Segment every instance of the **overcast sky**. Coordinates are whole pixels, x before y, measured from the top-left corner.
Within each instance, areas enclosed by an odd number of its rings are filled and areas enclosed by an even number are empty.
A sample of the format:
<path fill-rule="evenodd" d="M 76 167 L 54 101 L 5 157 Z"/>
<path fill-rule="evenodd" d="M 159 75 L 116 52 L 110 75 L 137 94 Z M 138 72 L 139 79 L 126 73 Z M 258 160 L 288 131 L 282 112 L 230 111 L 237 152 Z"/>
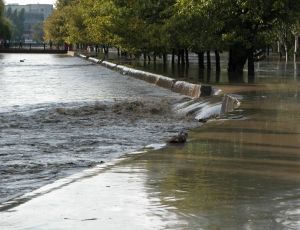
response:
<path fill-rule="evenodd" d="M 57 1 L 55 0 L 4 0 L 5 4 L 9 4 L 16 3 L 21 5 L 28 4 L 38 4 L 36 3 L 45 4 L 53 4 Z"/>

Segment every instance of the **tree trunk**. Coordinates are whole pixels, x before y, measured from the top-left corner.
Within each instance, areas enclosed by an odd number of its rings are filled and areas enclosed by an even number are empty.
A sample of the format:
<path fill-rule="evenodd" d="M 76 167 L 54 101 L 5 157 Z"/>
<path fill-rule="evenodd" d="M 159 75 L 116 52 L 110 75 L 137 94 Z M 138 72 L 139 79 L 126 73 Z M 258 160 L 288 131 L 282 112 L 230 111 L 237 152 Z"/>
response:
<path fill-rule="evenodd" d="M 163 53 L 163 61 L 164 67 L 167 63 L 167 54 L 165 53 Z"/>
<path fill-rule="evenodd" d="M 210 83 L 211 79 L 211 70 L 209 69 L 207 69 L 206 76 L 206 83 Z"/>
<path fill-rule="evenodd" d="M 285 61 L 288 62 L 288 48 L 286 43 L 284 44 L 285 56 Z"/>
<path fill-rule="evenodd" d="M 204 72 L 204 68 L 200 69 L 199 67 L 199 71 L 198 76 L 200 82 L 204 82 L 204 76 L 205 76 Z"/>
<path fill-rule="evenodd" d="M 298 50 L 298 45 L 299 39 L 298 35 L 295 35 L 295 39 L 294 52 L 294 61 L 296 62 Z"/>
<path fill-rule="evenodd" d="M 228 68 L 229 80 L 232 81 L 239 81 L 242 79 L 243 73 L 243 69 L 248 57 L 248 53 L 246 48 L 242 45 L 237 43 L 238 44 L 234 44 L 229 47 L 229 57 Z"/>
<path fill-rule="evenodd" d="M 177 55 L 177 64 L 180 65 L 181 58 L 181 54 L 180 50 L 178 50 Z"/>
<path fill-rule="evenodd" d="M 252 48 L 248 50 L 248 82 L 253 82 L 254 80 L 255 73 L 254 62 L 254 51 Z"/>
<path fill-rule="evenodd" d="M 183 48 L 180 52 L 181 60 L 182 65 L 186 64 L 185 63 L 185 59 L 184 55 L 185 53 Z"/>
<path fill-rule="evenodd" d="M 172 65 L 174 65 L 175 61 L 175 49 L 172 49 L 172 61 L 171 59 Z"/>
<path fill-rule="evenodd" d="M 220 52 L 217 50 L 215 50 L 215 57 L 216 67 L 216 71 L 218 74 L 221 70 L 220 63 Z"/>
<path fill-rule="evenodd" d="M 189 54 L 188 49 L 185 49 L 185 60 L 187 67 L 189 64 Z"/>
<path fill-rule="evenodd" d="M 143 52 L 143 59 L 145 63 L 147 59 L 147 57 L 146 52 Z"/>
<path fill-rule="evenodd" d="M 199 52 L 197 53 L 198 57 L 198 61 L 199 69 L 204 69 L 204 52 Z"/>
<path fill-rule="evenodd" d="M 279 41 L 277 43 L 277 51 L 279 55 L 280 60 L 280 62 L 282 58 L 281 45 Z"/>
<path fill-rule="evenodd" d="M 221 72 L 216 72 L 216 83 L 219 83 L 220 82 L 220 78 Z"/>
<path fill-rule="evenodd" d="M 109 51 L 109 47 L 107 46 L 104 47 L 105 58 L 108 59 Z"/>
<path fill-rule="evenodd" d="M 206 52 L 207 56 L 207 70 L 211 70 L 211 62 L 210 51 L 208 51 Z"/>

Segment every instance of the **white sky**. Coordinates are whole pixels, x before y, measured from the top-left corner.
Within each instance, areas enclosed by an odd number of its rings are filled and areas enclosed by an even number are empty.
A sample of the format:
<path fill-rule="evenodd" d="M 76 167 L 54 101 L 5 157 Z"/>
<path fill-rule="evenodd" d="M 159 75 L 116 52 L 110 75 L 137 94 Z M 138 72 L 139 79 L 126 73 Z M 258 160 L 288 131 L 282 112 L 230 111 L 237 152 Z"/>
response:
<path fill-rule="evenodd" d="M 16 3 L 20 5 L 31 4 L 35 4 L 39 3 L 40 4 L 53 4 L 57 1 L 55 0 L 4 0 L 5 5 L 6 4 L 9 4 Z"/>

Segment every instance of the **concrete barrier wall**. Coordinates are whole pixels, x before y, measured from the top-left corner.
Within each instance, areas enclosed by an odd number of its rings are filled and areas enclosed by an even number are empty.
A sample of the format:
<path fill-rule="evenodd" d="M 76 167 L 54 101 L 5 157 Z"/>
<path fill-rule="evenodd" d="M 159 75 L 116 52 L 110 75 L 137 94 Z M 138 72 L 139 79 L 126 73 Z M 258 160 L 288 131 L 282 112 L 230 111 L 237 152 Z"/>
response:
<path fill-rule="evenodd" d="M 88 57 L 82 54 L 76 55 L 82 58 L 87 59 L 94 63 L 100 64 L 105 67 L 111 69 L 120 73 L 124 75 L 128 75 L 133 77 L 147 82 L 170 90 L 174 92 L 189 96 L 195 98 L 210 96 L 215 95 L 219 95 L 221 90 L 208 85 L 195 84 L 183 81 L 179 81 L 165 76 L 131 68 L 123 65 L 119 65 L 111 62 L 99 60 L 98 58 Z M 224 95 L 221 104 L 216 104 L 209 109 L 207 109 L 196 115 L 195 119 L 208 119 L 211 117 L 219 116 L 220 117 L 224 116 L 226 113 L 231 112 L 235 109 L 240 106 L 240 101 L 236 96 L 232 95 Z M 189 105 L 192 109 L 197 106 L 197 102 Z M 188 101 L 189 104 L 194 101 Z"/>
<path fill-rule="evenodd" d="M 105 67 L 119 72 L 124 75 L 128 75 L 133 77 L 147 82 L 173 91 L 174 92 L 196 98 L 205 96 L 209 96 L 213 95 L 215 91 L 212 86 L 189 83 L 184 81 L 178 81 L 174 79 L 161 75 L 139 70 L 122 65 L 120 65 L 106 61 L 102 61 L 96 58 L 90 57 L 80 54 L 78 54 L 79 57 L 90 60 L 92 62 L 100 64 Z"/>
<path fill-rule="evenodd" d="M 226 114 L 227 113 L 234 111 L 234 109 L 238 108 L 240 105 L 240 101 L 237 99 L 238 98 L 232 95 L 224 95 L 222 103 L 220 112 L 220 116 L 222 116 Z"/>

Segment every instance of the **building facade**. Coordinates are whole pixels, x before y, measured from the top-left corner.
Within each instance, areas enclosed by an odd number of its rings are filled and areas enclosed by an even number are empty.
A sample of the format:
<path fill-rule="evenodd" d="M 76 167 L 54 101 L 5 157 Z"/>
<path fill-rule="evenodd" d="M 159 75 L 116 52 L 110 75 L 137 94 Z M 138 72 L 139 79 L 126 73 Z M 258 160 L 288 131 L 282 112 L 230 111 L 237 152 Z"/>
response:
<path fill-rule="evenodd" d="M 37 31 L 37 30 L 41 29 L 41 25 L 44 21 L 46 19 L 50 16 L 53 10 L 53 5 L 49 4 L 31 4 L 25 5 L 13 4 L 9 4 L 5 6 L 5 11 L 15 12 L 15 11 L 19 13 L 23 10 L 24 10 L 24 19 L 22 40 L 27 41 L 33 41 L 37 39 L 36 37 Z"/>

